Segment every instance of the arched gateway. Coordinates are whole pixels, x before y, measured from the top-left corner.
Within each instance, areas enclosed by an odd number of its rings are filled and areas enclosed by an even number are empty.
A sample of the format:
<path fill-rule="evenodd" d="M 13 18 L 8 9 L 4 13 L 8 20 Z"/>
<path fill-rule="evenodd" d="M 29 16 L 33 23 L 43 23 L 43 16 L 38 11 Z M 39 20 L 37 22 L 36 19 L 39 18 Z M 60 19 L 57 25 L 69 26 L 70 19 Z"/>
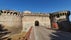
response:
<path fill-rule="evenodd" d="M 35 26 L 39 26 L 39 21 L 35 21 Z"/>

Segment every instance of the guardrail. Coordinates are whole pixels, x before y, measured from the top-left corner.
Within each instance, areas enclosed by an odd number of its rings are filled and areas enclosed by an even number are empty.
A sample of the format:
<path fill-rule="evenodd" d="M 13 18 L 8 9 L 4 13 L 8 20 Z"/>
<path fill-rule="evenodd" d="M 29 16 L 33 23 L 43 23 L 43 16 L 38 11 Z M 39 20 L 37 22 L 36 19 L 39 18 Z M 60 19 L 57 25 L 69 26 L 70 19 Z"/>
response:
<path fill-rule="evenodd" d="M 23 38 L 23 40 L 29 40 L 30 34 L 32 30 L 32 26 Z"/>

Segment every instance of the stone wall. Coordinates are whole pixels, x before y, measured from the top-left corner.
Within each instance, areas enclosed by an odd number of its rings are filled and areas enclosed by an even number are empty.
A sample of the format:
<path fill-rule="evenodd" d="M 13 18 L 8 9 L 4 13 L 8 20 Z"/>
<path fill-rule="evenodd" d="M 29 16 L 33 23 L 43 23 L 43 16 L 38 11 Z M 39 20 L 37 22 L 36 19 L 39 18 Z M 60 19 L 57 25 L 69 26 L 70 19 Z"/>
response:
<path fill-rule="evenodd" d="M 57 28 L 57 30 L 60 26 L 57 24 L 57 23 L 61 23 L 59 24 L 64 23 L 61 21 L 69 21 L 69 19 L 70 11 L 62 11 L 60 12 L 55 12 L 50 14 L 51 24 L 52 28 L 54 28 L 53 24 L 56 23 L 56 26 L 57 25 L 58 25 Z"/>
<path fill-rule="evenodd" d="M 20 14 L 21 13 L 16 11 L 10 10 L 0 10 L 0 25 L 1 25 L 5 26 L 3 27 L 14 33 L 17 32 L 15 33 L 20 32 L 22 31 L 20 30 L 24 31 L 28 31 L 30 27 L 34 27 L 35 25 L 35 21 L 38 21 L 39 22 L 39 26 L 43 26 L 47 28 L 51 28 L 52 26 L 52 22 L 56 22 L 61 19 L 65 20 L 63 19 L 68 20 L 69 20 L 68 15 L 69 17 L 68 11 L 59 12 L 55 12 L 51 14 L 39 13 L 33 13 L 29 11 L 26 11 Z"/>
<path fill-rule="evenodd" d="M 22 22 L 21 18 L 22 20 L 20 13 L 15 11 L 5 10 L 1 10 L 0 20 L 0 24 L 3 25 L 6 30 L 7 28 L 9 32 L 10 31 L 12 33 L 16 33 L 21 32 L 22 28 Z"/>
<path fill-rule="evenodd" d="M 23 27 L 23 31 L 27 31 L 32 25 L 34 28 L 35 24 L 35 21 L 38 21 L 39 22 L 39 26 L 43 26 L 49 28 L 50 28 L 50 20 L 48 14 L 43 15 L 45 14 L 41 15 L 42 14 L 33 14 L 35 13 L 29 14 L 30 13 L 25 14 L 23 13 L 22 21 Z"/>

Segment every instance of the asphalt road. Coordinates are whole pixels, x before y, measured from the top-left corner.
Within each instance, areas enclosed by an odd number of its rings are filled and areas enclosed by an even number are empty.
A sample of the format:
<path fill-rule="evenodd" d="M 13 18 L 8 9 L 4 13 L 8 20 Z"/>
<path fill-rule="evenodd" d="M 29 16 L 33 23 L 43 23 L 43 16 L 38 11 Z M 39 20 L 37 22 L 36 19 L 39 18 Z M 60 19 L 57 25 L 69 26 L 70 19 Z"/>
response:
<path fill-rule="evenodd" d="M 50 30 L 45 27 L 37 26 L 38 27 L 34 27 L 34 32 L 35 40 L 71 40 L 71 33 L 60 31 Z M 32 36 L 31 38 L 33 38 Z"/>

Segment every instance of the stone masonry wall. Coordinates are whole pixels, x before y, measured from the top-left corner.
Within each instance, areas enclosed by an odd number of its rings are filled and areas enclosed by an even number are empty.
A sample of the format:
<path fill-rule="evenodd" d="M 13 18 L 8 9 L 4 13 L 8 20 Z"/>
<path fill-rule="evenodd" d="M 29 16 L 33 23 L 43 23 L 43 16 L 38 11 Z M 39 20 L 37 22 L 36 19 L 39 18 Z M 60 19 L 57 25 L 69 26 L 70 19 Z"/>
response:
<path fill-rule="evenodd" d="M 4 26 L 5 29 L 9 29 L 7 30 L 10 31 L 12 33 L 16 33 L 21 32 L 22 28 L 22 24 L 21 21 L 22 23 L 21 17 L 19 13 L 15 13 L 14 11 L 10 11 L 2 10 L 3 11 L 0 16 L 0 24 Z"/>
<path fill-rule="evenodd" d="M 29 15 L 28 17 L 28 15 L 24 15 L 24 12 L 23 14 L 22 21 L 23 27 L 23 31 L 28 31 L 28 30 L 32 25 L 34 28 L 35 24 L 35 21 L 38 21 L 39 22 L 39 26 L 43 26 L 49 28 L 50 28 L 50 21 L 49 16 L 37 16 L 39 15 L 36 16 L 32 15 L 34 16 Z"/>

